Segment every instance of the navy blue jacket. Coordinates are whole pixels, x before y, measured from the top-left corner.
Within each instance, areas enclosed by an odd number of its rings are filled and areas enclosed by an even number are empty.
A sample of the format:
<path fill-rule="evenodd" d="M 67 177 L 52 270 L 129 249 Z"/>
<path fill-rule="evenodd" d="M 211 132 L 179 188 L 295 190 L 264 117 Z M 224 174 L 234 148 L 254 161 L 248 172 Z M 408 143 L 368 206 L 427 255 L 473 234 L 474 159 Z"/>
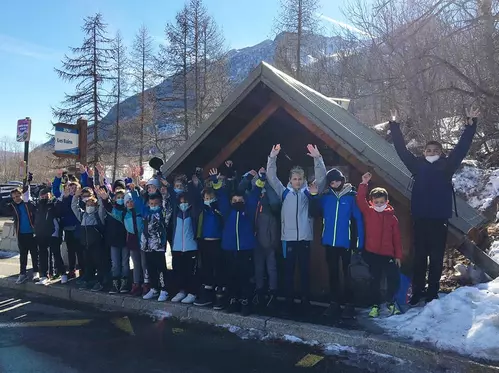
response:
<path fill-rule="evenodd" d="M 390 128 L 395 148 L 400 158 L 413 176 L 414 182 L 412 189 L 411 206 L 411 213 L 414 218 L 437 219 L 451 219 L 453 211 L 453 191 L 452 178 L 454 174 L 460 166 L 462 161 L 466 156 L 471 146 L 477 128 L 476 119 L 472 125 L 466 126 L 457 145 L 447 156 L 444 155 L 438 160 L 433 163 L 428 162 L 424 156 L 418 157 L 409 151 L 405 144 L 399 124 L 392 122 L 390 124 Z"/>
<path fill-rule="evenodd" d="M 255 213 L 259 197 L 261 193 L 263 182 L 256 184 L 252 191 L 245 196 L 245 211 L 238 211 L 231 207 L 227 190 L 223 189 L 221 183 L 216 182 L 213 186 L 216 192 L 219 205 L 224 217 L 224 226 L 222 238 L 222 249 L 228 251 L 252 250 L 256 247 L 256 243 L 254 227 L 254 221 Z"/>

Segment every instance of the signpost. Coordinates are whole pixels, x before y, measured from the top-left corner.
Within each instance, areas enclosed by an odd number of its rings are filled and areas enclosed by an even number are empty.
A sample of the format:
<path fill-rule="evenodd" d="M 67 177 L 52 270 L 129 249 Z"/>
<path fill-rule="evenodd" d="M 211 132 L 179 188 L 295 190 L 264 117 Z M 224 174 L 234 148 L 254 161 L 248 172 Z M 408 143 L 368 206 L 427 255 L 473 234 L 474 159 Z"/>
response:
<path fill-rule="evenodd" d="M 29 149 L 29 145 L 31 129 L 31 120 L 28 116 L 24 119 L 19 119 L 17 123 L 17 142 L 24 142 L 25 145 L 24 150 L 24 172 L 23 185 L 26 186 L 28 179 L 28 171 Z"/>
<path fill-rule="evenodd" d="M 63 123 L 57 123 L 54 125 L 55 131 L 54 155 L 61 158 L 72 158 L 81 163 L 86 165 L 87 155 L 87 127 L 88 125 L 86 120 L 80 118 L 75 125 Z"/>

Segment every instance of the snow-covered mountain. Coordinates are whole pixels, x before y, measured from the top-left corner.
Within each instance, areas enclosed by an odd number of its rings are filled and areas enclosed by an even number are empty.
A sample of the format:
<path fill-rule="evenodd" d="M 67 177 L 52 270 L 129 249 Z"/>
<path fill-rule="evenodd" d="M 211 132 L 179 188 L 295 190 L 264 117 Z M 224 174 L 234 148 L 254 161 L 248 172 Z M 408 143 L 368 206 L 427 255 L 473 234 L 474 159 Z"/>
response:
<path fill-rule="evenodd" d="M 229 75 L 231 83 L 236 85 L 245 79 L 252 70 L 262 61 L 273 64 L 276 53 L 276 49 L 283 38 L 289 38 L 290 34 L 283 33 L 277 36 L 275 40 L 266 40 L 253 46 L 246 47 L 246 48 L 230 50 L 227 55 L 228 59 Z M 312 64 L 316 61 L 319 54 L 326 55 L 331 55 L 335 49 L 336 39 L 322 36 L 315 36 L 305 43 L 312 47 L 302 49 L 314 52 L 303 54 L 302 59 L 304 64 Z M 120 118 L 124 121 L 130 120 L 137 117 L 140 113 L 140 108 L 139 95 L 137 94 L 124 100 L 120 106 Z M 149 90 L 153 97 L 172 97 L 173 88 L 172 85 L 172 79 L 169 78 Z M 117 113 L 116 105 L 114 106 L 103 119 L 101 123 L 101 139 L 105 139 L 112 136 L 112 132 L 105 129 L 115 124 Z M 181 100 L 170 99 L 157 101 L 155 111 L 163 113 L 181 109 L 183 104 Z M 166 131 L 175 131 L 175 125 L 163 121 L 155 124 Z M 53 146 L 53 139 L 43 146 L 51 149 Z M 89 141 L 92 137 L 92 133 L 89 130 Z M 126 132 L 126 127 L 122 129 Z"/>

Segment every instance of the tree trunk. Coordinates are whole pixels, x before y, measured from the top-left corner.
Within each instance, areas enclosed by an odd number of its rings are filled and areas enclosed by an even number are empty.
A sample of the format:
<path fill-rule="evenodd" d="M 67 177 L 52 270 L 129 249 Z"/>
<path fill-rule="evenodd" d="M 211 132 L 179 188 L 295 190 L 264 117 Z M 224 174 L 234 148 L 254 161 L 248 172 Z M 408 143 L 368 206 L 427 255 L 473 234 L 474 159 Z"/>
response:
<path fill-rule="evenodd" d="M 303 24 L 302 26 L 303 14 L 303 0 L 298 0 L 298 8 L 297 31 L 297 48 L 296 65 L 297 63 L 296 72 L 296 79 L 300 81 L 301 81 L 301 52 L 302 34 L 302 30 Z"/>
<path fill-rule="evenodd" d="M 94 145 L 94 163 L 99 162 L 100 156 L 98 147 L 99 143 L 98 138 L 99 137 L 98 130 L 99 119 L 98 96 L 98 82 L 99 78 L 97 72 L 97 35 L 96 26 L 94 23 L 93 34 L 93 95 L 94 117 L 94 137 L 93 141 Z"/>

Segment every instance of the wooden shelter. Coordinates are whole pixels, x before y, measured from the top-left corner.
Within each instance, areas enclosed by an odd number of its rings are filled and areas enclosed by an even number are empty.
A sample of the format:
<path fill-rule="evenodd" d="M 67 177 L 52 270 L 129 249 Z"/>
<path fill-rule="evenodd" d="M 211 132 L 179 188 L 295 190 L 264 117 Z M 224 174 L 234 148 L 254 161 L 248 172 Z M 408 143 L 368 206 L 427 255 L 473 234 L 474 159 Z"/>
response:
<path fill-rule="evenodd" d="M 364 125 L 332 99 L 317 92 L 266 63 L 262 62 L 231 94 L 227 99 L 173 156 L 165 164 L 166 174 L 177 173 L 192 174 L 198 165 L 205 170 L 222 165 L 225 160 L 232 159 L 237 170 L 243 173 L 266 165 L 268 155 L 273 144 L 280 143 L 282 150 L 277 162 L 279 177 L 283 182 L 287 182 L 289 169 L 296 164 L 305 167 L 308 179 L 313 179 L 313 162 L 306 154 L 306 145 L 310 143 L 318 146 L 328 168 L 341 167 L 346 173 L 350 182 L 356 186 L 361 180 L 361 175 L 368 171 L 373 173 L 373 186 L 382 186 L 387 189 L 400 221 L 404 248 L 404 260 L 406 264 L 411 262 L 412 226 L 409 207 L 411 188 L 411 174 L 399 159 L 393 146 L 371 129 Z M 450 240 L 458 246 L 462 244 L 469 229 L 483 224 L 485 219 L 462 199 L 457 198 L 458 216 L 450 220 Z M 311 263 L 313 267 L 311 283 L 315 294 L 320 294 L 328 291 L 327 271 L 323 248 L 319 240 L 320 229 L 316 229 L 316 242 L 313 246 Z M 478 254 L 474 262 L 488 259 Z"/>

